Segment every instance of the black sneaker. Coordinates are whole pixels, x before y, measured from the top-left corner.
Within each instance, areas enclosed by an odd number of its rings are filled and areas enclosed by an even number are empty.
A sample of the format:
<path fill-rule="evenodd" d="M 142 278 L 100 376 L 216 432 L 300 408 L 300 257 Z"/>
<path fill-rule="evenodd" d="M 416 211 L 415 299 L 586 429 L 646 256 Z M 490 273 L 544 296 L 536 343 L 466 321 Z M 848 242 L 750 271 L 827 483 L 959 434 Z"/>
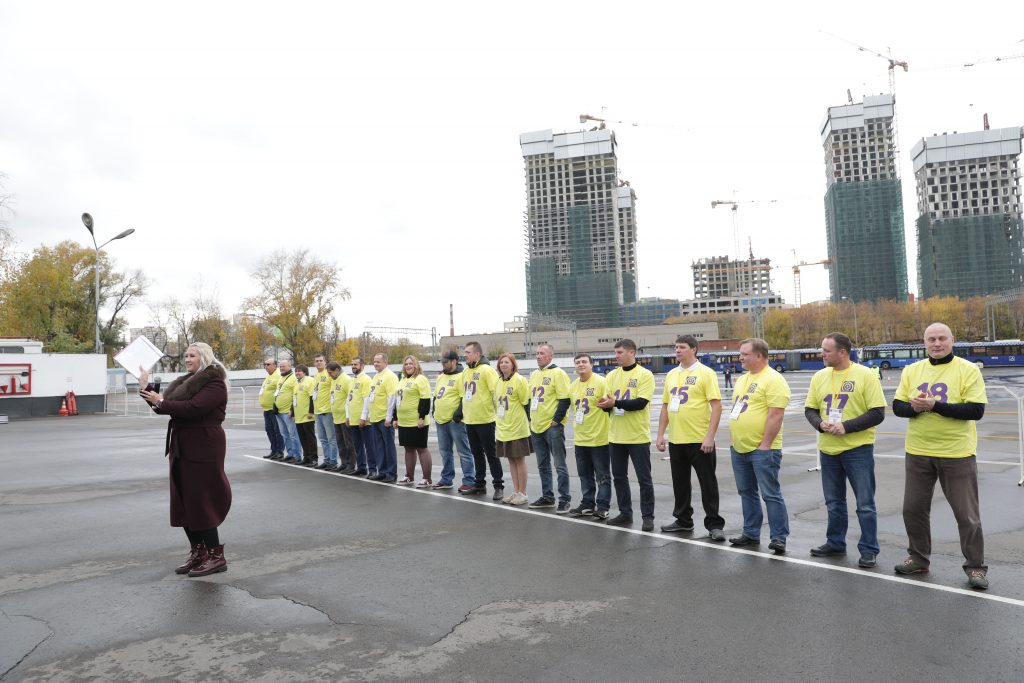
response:
<path fill-rule="evenodd" d="M 364 477 L 368 474 L 367 470 L 363 469 L 356 469 L 344 473 L 351 476 Z"/>
<path fill-rule="evenodd" d="M 759 545 L 759 539 L 754 539 L 741 534 L 740 536 L 729 538 L 729 543 L 733 546 L 741 547 L 742 546 Z"/>
<path fill-rule="evenodd" d="M 862 553 L 858 561 L 858 566 L 864 568 L 873 568 L 877 566 L 877 559 L 876 555 L 868 553 Z"/>
<path fill-rule="evenodd" d="M 277 454 L 272 452 L 265 455 L 264 454 L 263 459 L 270 459 L 274 458 Z"/>
<path fill-rule="evenodd" d="M 493 495 L 491 500 L 500 501 L 504 498 L 504 491 L 503 487 L 495 487 Z"/>
<path fill-rule="evenodd" d="M 570 513 L 570 505 L 569 501 L 558 501 L 556 508 L 556 514 L 563 515 Z"/>
<path fill-rule="evenodd" d="M 655 527 L 654 524 L 654 517 L 644 517 L 642 521 L 642 531 L 647 532 L 653 532 Z"/>
<path fill-rule="evenodd" d="M 810 551 L 810 555 L 817 557 L 824 557 L 842 555 L 846 555 L 846 550 L 837 548 L 826 543 L 820 546 L 812 548 Z"/>
<path fill-rule="evenodd" d="M 610 525 L 615 526 L 624 526 L 631 525 L 633 520 L 632 515 L 626 515 L 621 513 L 615 517 L 606 522 Z"/>
<path fill-rule="evenodd" d="M 596 510 L 592 513 L 596 520 L 605 521 L 608 519 L 609 515 L 608 511 L 604 510 Z"/>
<path fill-rule="evenodd" d="M 549 498 L 543 496 L 530 503 L 528 507 L 532 509 L 549 508 L 555 507 L 556 505 L 555 501 Z"/>
<path fill-rule="evenodd" d="M 580 505 L 575 508 L 568 510 L 568 514 L 573 517 L 589 516 L 595 514 L 593 509 Z"/>
<path fill-rule="evenodd" d="M 786 541 L 779 539 L 771 540 L 768 546 L 770 550 L 774 551 L 776 555 L 784 555 L 786 552 Z"/>
<path fill-rule="evenodd" d="M 675 522 L 662 526 L 660 531 L 669 533 L 676 532 L 692 532 L 694 529 L 694 525 L 692 521 L 688 522 L 683 522 L 675 521 Z"/>

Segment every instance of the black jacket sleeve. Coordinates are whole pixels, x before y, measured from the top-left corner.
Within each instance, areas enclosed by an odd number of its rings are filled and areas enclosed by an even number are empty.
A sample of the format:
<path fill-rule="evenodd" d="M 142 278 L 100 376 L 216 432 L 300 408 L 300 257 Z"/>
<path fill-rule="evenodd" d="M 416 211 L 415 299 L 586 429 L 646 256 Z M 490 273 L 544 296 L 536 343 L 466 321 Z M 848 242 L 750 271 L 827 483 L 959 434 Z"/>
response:
<path fill-rule="evenodd" d="M 636 411 L 644 409 L 649 402 L 647 398 L 635 398 L 633 399 L 617 399 L 614 404 L 614 407 L 627 411 Z"/>
<path fill-rule="evenodd" d="M 524 411 L 526 415 L 527 422 L 530 423 L 531 419 L 530 402 L 523 404 Z"/>
<path fill-rule="evenodd" d="M 568 411 L 570 404 L 570 398 L 564 398 L 559 400 L 556 410 L 552 419 L 555 422 L 561 422 L 565 417 Z"/>
<path fill-rule="evenodd" d="M 431 402 L 429 398 L 420 398 L 418 405 L 418 413 L 420 418 L 423 419 L 431 413 Z"/>
<path fill-rule="evenodd" d="M 452 417 L 452 421 L 456 423 L 461 423 L 463 419 L 463 411 L 461 398 L 459 403 Z"/>
<path fill-rule="evenodd" d="M 896 399 L 894 399 L 892 406 L 893 412 L 897 417 L 912 418 L 916 417 L 918 413 L 914 411 L 909 402 Z"/>
<path fill-rule="evenodd" d="M 820 415 L 820 411 L 813 408 L 805 407 L 804 415 L 807 420 L 816 431 L 821 432 L 821 426 L 822 420 Z"/>
<path fill-rule="evenodd" d="M 941 416 L 962 420 L 979 420 L 983 417 L 985 409 L 985 405 L 980 403 L 960 403 L 956 404 L 936 402 L 932 411 Z"/>
<path fill-rule="evenodd" d="M 876 407 L 857 417 L 843 422 L 843 426 L 846 433 L 853 433 L 865 430 L 878 425 L 884 420 L 885 410 L 881 407 Z"/>

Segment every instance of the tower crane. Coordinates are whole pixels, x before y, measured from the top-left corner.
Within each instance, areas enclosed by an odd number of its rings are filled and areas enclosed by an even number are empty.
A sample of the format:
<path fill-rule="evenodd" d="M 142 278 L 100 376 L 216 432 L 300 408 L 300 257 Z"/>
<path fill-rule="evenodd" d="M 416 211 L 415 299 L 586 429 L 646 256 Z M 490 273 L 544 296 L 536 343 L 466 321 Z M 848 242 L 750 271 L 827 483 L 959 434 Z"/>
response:
<path fill-rule="evenodd" d="M 710 207 L 713 209 L 721 205 L 730 205 L 732 213 L 733 232 L 735 255 L 737 261 L 741 260 L 742 256 L 740 249 L 740 242 L 738 222 L 738 205 L 749 203 L 774 203 L 779 200 L 773 199 L 768 200 L 713 200 Z"/>
<path fill-rule="evenodd" d="M 794 264 L 792 268 L 794 281 L 794 304 L 797 309 L 801 306 L 801 275 L 800 271 L 801 267 L 817 265 L 823 265 L 827 268 L 835 261 L 832 259 L 825 259 L 811 262 L 803 261 Z M 794 252 L 794 262 L 795 260 L 795 249 Z"/>

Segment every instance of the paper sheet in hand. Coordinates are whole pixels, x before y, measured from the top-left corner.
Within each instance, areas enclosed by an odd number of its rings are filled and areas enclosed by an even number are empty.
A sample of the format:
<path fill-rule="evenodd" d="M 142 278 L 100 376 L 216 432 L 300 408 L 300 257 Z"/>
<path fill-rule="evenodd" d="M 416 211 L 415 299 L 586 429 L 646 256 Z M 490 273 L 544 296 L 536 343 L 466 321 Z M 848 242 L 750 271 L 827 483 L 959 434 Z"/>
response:
<path fill-rule="evenodd" d="M 127 372 L 137 379 L 140 373 L 140 366 L 149 371 L 165 354 L 144 336 L 139 336 L 114 357 L 115 362 L 125 368 Z"/>

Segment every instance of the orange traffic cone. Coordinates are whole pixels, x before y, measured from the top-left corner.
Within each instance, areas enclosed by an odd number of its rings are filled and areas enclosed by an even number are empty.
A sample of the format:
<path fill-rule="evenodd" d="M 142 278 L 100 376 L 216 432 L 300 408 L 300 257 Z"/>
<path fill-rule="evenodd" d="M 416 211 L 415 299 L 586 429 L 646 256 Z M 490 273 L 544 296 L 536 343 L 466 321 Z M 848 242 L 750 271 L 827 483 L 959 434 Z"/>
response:
<path fill-rule="evenodd" d="M 68 393 L 69 403 L 69 414 L 72 416 L 77 416 L 78 412 L 76 396 L 73 390 Z"/>
<path fill-rule="evenodd" d="M 59 411 L 59 415 L 63 417 L 68 415 L 67 403 L 66 398 L 62 400 L 61 407 Z"/>

